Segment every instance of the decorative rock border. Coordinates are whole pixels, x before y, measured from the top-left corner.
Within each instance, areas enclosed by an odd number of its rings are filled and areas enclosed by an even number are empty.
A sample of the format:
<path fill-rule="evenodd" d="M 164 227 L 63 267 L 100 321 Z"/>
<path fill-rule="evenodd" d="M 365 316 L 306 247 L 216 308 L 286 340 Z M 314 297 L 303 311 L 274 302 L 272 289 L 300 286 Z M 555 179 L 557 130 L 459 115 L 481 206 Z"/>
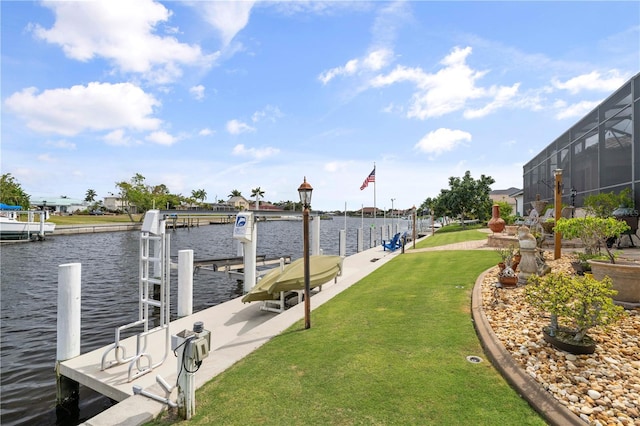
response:
<path fill-rule="evenodd" d="M 492 329 L 484 312 L 482 297 L 482 287 L 485 277 L 494 267 L 480 274 L 476 281 L 472 294 L 472 316 L 475 328 L 486 354 L 494 366 L 510 384 L 545 420 L 554 425 L 566 425 L 585 426 L 584 421 L 570 411 L 540 386 L 540 384 L 528 375 L 505 349 Z"/>

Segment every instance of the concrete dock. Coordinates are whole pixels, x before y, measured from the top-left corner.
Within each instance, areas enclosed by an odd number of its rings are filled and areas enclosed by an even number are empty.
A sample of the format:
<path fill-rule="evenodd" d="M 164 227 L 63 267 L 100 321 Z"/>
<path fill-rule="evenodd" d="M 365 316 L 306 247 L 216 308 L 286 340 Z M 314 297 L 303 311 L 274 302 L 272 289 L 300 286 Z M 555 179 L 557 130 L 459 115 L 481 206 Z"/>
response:
<path fill-rule="evenodd" d="M 304 307 L 301 303 L 279 314 L 260 310 L 261 302 L 243 304 L 240 297 L 171 322 L 170 334 L 174 335 L 185 329 L 191 330 L 195 321 L 203 321 L 205 329 L 211 331 L 211 352 L 195 375 L 196 389 L 201 386 L 268 341 L 304 317 Z M 164 397 L 166 392 L 155 382 L 158 375 L 171 385 L 176 383 L 178 362 L 172 351 L 162 365 L 128 383 L 128 362 L 101 371 L 101 362 L 107 346 L 60 363 L 61 374 L 120 403 L 86 421 L 85 425 L 96 426 L 127 425 L 134 426 L 150 421 L 166 409 L 166 405 L 142 395 L 134 395 L 133 386 L 138 386 L 151 393 Z M 312 311 L 401 253 L 400 248 L 394 252 L 384 251 L 381 245 L 345 258 L 342 273 L 335 284 L 333 280 L 322 286 L 322 290 L 311 297 L 310 302 Z M 161 331 L 150 336 L 147 345 L 147 351 L 153 358 L 154 364 L 164 356 L 165 332 Z M 136 347 L 135 336 L 122 341 L 127 356 L 135 355 Z M 176 401 L 176 389 L 170 398 Z M 114 360 L 112 350 L 107 359 Z M 313 327 L 313 314 L 310 321 Z"/>

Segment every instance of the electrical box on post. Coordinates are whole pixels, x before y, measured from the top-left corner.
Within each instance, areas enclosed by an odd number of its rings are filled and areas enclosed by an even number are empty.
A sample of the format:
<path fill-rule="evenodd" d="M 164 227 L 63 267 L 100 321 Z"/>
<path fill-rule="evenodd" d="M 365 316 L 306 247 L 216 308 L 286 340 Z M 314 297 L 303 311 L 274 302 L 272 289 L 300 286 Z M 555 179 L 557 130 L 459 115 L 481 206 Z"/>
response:
<path fill-rule="evenodd" d="M 154 235 L 159 235 L 160 233 L 159 218 L 160 214 L 159 210 L 150 210 L 146 212 L 142 226 L 141 231 L 143 232 L 147 232 Z"/>
<path fill-rule="evenodd" d="M 235 225 L 234 227 L 233 238 L 240 240 L 242 242 L 251 242 L 252 238 L 252 234 L 253 220 L 252 213 L 248 212 L 246 213 L 238 213 L 236 217 Z"/>

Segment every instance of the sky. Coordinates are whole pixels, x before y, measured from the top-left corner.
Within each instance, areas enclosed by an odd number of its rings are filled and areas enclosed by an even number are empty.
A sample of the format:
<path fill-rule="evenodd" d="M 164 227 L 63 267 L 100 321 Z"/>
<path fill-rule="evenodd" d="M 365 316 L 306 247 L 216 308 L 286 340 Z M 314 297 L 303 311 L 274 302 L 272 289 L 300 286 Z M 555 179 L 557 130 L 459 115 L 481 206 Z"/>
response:
<path fill-rule="evenodd" d="M 226 200 L 234 189 L 249 199 L 253 188 L 261 187 L 266 201 L 299 201 L 297 189 L 305 177 L 313 188 L 313 210 L 355 210 L 364 207 L 407 209 L 439 194 L 453 177 L 488 175 L 496 179 L 492 189 L 522 188 L 522 166 L 640 71 L 640 1 L 501 2 L 427 1 L 194 1 L 110 0 L 106 1 L 1 1 L 1 173 L 10 173 L 31 197 L 64 196 L 83 199 L 90 188 L 101 198 L 118 192 L 115 184 L 141 174 L 149 185 L 165 184 L 171 193 L 190 196 L 193 190 L 206 190 L 207 201 Z M 359 189 L 375 165 L 376 182 Z"/>

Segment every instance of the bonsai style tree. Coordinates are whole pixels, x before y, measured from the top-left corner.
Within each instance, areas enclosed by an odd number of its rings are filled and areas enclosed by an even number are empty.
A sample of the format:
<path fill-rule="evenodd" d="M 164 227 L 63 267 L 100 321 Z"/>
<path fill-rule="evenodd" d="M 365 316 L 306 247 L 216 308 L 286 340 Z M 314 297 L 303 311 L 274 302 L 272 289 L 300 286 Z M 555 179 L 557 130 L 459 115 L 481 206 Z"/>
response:
<path fill-rule="evenodd" d="M 540 277 L 533 275 L 529 278 L 529 285 L 525 288 L 526 301 L 536 308 L 549 313 L 551 317 L 547 331 L 549 335 L 558 337 L 576 344 L 584 343 L 588 338 L 587 333 L 592 327 L 609 325 L 621 319 L 624 314 L 624 308 L 613 303 L 612 296 L 616 295 L 617 291 L 612 289 L 612 283 L 610 277 L 605 277 L 601 282 L 589 276 L 579 277 L 556 273 L 551 273 L 544 277 Z M 559 318 L 567 319 L 569 327 L 560 327 Z"/>
<path fill-rule="evenodd" d="M 615 263 L 615 258 L 607 244 L 607 240 L 611 238 L 618 238 L 624 232 L 631 228 L 624 222 L 612 217 L 603 218 L 599 217 L 588 216 L 583 218 L 573 218 L 567 219 L 563 218 L 559 218 L 554 229 L 562 234 L 563 238 L 580 238 L 585 246 L 585 254 L 592 255 L 600 254 L 601 247 L 605 247 L 610 263 Z"/>
<path fill-rule="evenodd" d="M 606 218 L 611 216 L 614 210 L 620 207 L 626 207 L 633 208 L 633 199 L 631 196 L 631 188 L 626 188 L 618 194 L 611 192 L 607 193 L 593 194 L 586 197 L 584 201 L 584 205 L 585 209 L 589 215 L 593 215 L 597 217 Z"/>

